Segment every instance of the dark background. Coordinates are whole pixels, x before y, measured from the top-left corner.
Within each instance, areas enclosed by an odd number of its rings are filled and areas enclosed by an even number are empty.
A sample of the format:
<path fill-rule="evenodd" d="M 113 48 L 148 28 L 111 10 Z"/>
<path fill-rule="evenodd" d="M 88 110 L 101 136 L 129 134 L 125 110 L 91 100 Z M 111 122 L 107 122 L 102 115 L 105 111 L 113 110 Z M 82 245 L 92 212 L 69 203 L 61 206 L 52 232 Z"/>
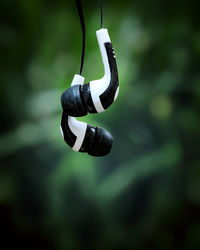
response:
<path fill-rule="evenodd" d="M 104 113 L 96 115 L 89 115 L 81 119 L 93 125 L 105 127 L 112 133 L 115 139 L 112 151 L 108 156 L 101 158 L 94 158 L 84 154 L 73 152 L 62 140 L 59 129 L 61 116 L 60 95 L 71 83 L 74 74 L 79 72 L 81 41 L 80 25 L 74 1 L 21 0 L 15 1 L 0 1 L 0 108 L 1 115 L 0 154 L 1 159 L 0 170 L 0 246 L 1 250 L 13 248 L 55 250 L 78 250 L 103 249 L 114 250 L 137 249 L 200 249 L 200 152 L 199 148 L 200 132 L 200 38 L 198 1 L 159 0 L 113 1 L 102 1 L 104 12 L 104 27 L 108 28 L 117 58 L 120 82 L 120 92 L 116 103 Z M 100 14 L 97 1 L 83 1 L 87 32 L 86 55 L 83 73 L 87 82 L 99 78 L 103 75 L 103 68 L 95 34 L 96 30 L 100 28 Z"/>

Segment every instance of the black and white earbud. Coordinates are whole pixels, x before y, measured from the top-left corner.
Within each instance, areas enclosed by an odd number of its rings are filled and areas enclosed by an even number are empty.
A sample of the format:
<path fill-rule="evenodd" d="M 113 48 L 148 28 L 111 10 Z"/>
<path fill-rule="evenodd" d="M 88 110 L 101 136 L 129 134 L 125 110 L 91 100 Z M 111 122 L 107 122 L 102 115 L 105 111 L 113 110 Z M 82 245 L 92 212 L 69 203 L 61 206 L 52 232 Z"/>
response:
<path fill-rule="evenodd" d="M 103 128 L 98 127 L 94 127 L 84 122 L 79 121 L 74 117 L 72 117 L 68 115 L 63 111 L 61 122 L 61 132 L 63 137 L 65 141 L 74 151 L 81 152 L 86 152 L 90 155 L 95 156 L 103 156 L 107 155 L 110 151 L 112 147 L 113 139 L 112 135 L 106 130 Z M 82 86 L 85 78 L 79 75 L 75 75 L 72 82 L 72 88 L 79 85 Z"/>
<path fill-rule="evenodd" d="M 99 113 L 105 111 L 116 99 L 118 95 L 119 87 L 118 78 L 118 74 L 116 60 L 113 47 L 107 30 L 102 28 L 96 32 L 98 42 L 104 66 L 104 76 L 100 79 L 91 81 L 85 85 L 77 84 L 68 89 L 62 94 L 61 98 L 61 102 L 64 113 L 75 117 L 79 117 L 84 116 L 88 113 Z"/>

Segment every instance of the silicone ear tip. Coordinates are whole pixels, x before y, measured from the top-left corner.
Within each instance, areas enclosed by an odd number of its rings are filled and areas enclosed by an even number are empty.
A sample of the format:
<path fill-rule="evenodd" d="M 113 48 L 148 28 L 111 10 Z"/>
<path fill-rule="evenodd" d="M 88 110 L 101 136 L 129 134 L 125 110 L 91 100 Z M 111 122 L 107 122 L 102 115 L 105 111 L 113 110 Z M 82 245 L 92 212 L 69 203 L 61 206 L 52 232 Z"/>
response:
<path fill-rule="evenodd" d="M 75 85 L 70 88 L 64 91 L 64 92 L 61 97 L 61 104 L 63 109 L 66 114 L 71 116 L 78 117 L 87 115 L 87 113 L 86 109 L 83 104 L 80 95 L 80 85 Z"/>
<path fill-rule="evenodd" d="M 96 136 L 95 141 L 92 147 L 88 153 L 89 155 L 94 156 L 104 156 L 108 154 L 111 150 L 113 142 L 113 138 L 111 134 L 106 130 L 98 127 L 97 129 L 96 127 Z"/>

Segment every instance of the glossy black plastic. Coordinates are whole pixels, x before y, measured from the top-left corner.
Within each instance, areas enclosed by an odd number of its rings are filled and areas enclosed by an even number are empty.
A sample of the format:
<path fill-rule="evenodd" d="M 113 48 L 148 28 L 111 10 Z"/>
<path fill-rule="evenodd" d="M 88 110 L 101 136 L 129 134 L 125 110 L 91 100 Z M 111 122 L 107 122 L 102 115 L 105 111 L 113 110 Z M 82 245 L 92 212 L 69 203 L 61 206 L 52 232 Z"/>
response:
<path fill-rule="evenodd" d="M 65 114 L 76 117 L 83 116 L 87 115 L 87 109 L 83 102 L 82 101 L 80 94 L 80 91 L 81 85 L 75 85 L 70 88 L 64 91 L 64 92 L 61 97 L 61 103 L 63 110 L 65 113 Z"/>
<path fill-rule="evenodd" d="M 88 154 L 92 156 L 104 156 L 108 154 L 111 150 L 113 143 L 113 138 L 111 134 L 105 129 L 104 128 L 96 127 L 95 129 L 96 131 L 94 141 L 92 145 L 88 150 Z"/>
<path fill-rule="evenodd" d="M 105 129 L 104 128 L 96 127 L 96 128 L 90 125 L 87 125 L 87 128 L 85 136 L 81 147 L 79 151 L 80 152 L 87 152 L 89 155 L 94 156 L 103 156 L 107 155 L 110 151 L 112 147 L 113 142 L 113 138 L 111 134 Z M 63 112 L 61 121 L 61 125 L 65 142 L 72 148 L 73 147 L 75 143 L 77 138 L 71 131 L 68 124 L 68 116 Z"/>

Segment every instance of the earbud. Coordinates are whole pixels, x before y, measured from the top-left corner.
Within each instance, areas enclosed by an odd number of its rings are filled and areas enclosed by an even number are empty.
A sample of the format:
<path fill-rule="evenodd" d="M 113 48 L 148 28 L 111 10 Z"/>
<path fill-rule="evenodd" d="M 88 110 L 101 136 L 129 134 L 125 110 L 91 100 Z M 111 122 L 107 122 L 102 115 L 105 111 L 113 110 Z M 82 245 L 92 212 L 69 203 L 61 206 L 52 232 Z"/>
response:
<path fill-rule="evenodd" d="M 78 117 L 84 116 L 88 113 L 99 113 L 105 111 L 116 99 L 118 95 L 119 87 L 118 78 L 118 74 L 116 60 L 114 52 L 107 29 L 101 29 L 96 32 L 97 37 L 104 67 L 104 75 L 102 79 L 92 81 L 88 83 L 83 85 L 77 84 L 68 89 L 62 94 L 61 98 L 61 102 L 64 113 L 71 116 Z"/>
<path fill-rule="evenodd" d="M 89 155 L 94 156 L 103 156 L 107 155 L 110 151 L 112 147 L 113 139 L 112 135 L 105 129 L 98 127 L 94 127 L 83 122 L 76 120 L 76 118 L 69 116 L 67 116 L 63 111 L 61 122 L 61 130 L 63 137 L 65 141 L 74 151 L 81 152 L 87 152 Z"/>
<path fill-rule="evenodd" d="M 112 147 L 113 142 L 113 138 L 111 134 L 105 129 L 98 127 L 94 127 L 84 122 L 79 121 L 74 117 L 70 116 L 63 111 L 62 115 L 61 124 L 61 132 L 64 139 L 67 144 L 75 151 L 82 152 L 86 152 L 90 155 L 95 156 L 103 156 L 107 155 L 110 151 Z M 73 87 L 79 86 L 83 86 L 84 81 L 84 77 L 80 75 L 75 74 L 71 84 L 71 89 L 73 89 Z"/>

